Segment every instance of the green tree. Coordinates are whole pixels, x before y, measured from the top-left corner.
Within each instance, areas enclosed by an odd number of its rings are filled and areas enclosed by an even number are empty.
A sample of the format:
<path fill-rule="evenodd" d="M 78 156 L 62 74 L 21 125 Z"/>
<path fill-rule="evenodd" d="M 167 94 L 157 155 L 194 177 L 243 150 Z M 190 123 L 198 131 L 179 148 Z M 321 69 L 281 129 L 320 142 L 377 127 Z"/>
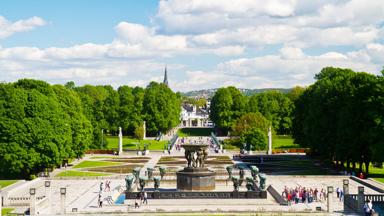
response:
<path fill-rule="evenodd" d="M 257 112 L 258 113 L 249 113 L 245 114 L 238 119 L 235 123 L 232 128 L 232 135 L 236 136 L 240 136 L 246 131 L 251 129 L 252 128 L 256 128 L 266 134 L 268 133 L 268 129 L 270 125 L 270 123 L 261 113 Z"/>
<path fill-rule="evenodd" d="M 159 132 L 165 133 L 172 128 L 178 125 L 180 120 L 180 115 L 181 107 L 180 109 L 181 102 L 175 93 L 172 92 L 166 85 L 157 83 L 152 81 L 145 90 L 143 105 L 143 115 L 146 122 L 147 129 L 147 133 L 152 136 L 157 134 Z"/>
<path fill-rule="evenodd" d="M 258 128 L 251 128 L 247 130 L 240 136 L 240 138 L 241 142 L 247 144 L 246 150 L 256 150 L 260 151 L 261 150 L 265 150 L 267 143 L 267 137 L 264 131 L 263 131 Z"/>

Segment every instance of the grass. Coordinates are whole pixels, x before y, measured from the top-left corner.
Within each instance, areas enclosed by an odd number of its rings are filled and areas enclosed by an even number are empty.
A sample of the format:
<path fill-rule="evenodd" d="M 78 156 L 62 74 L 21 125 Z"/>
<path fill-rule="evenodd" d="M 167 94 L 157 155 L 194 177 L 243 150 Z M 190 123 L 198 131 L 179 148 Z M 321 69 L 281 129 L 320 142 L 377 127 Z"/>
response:
<path fill-rule="evenodd" d="M 89 159 L 107 159 L 120 158 L 117 156 L 94 156 Z"/>
<path fill-rule="evenodd" d="M 3 188 L 8 186 L 17 182 L 19 180 L 0 180 L 0 187 Z"/>
<path fill-rule="evenodd" d="M 84 172 L 80 171 L 68 170 L 69 171 L 64 171 L 55 176 L 58 177 L 85 177 L 102 176 L 109 176 L 110 174 L 103 173 L 91 172 Z"/>
<path fill-rule="evenodd" d="M 4 216 L 10 213 L 15 209 L 13 208 L 2 208 L 1 211 L 1 215 L 5 215 Z"/>
<path fill-rule="evenodd" d="M 139 144 L 139 141 L 130 137 L 123 137 L 123 149 L 126 150 L 136 150 L 138 146 L 139 146 L 142 151 L 143 149 L 145 144 L 148 144 L 148 150 L 163 150 L 165 145 L 169 142 L 168 141 L 144 140 L 142 140 Z M 108 144 L 107 147 L 109 149 L 118 149 L 118 137 L 116 136 L 107 136 L 106 139 Z"/>
<path fill-rule="evenodd" d="M 179 136 L 179 137 L 196 136 L 210 136 L 213 131 L 214 131 L 213 128 L 180 128 L 177 133 Z"/>
<path fill-rule="evenodd" d="M 73 168 L 87 168 L 94 167 L 111 166 L 119 165 L 123 164 L 119 162 L 114 162 L 98 161 L 84 161 L 74 166 Z"/>
<path fill-rule="evenodd" d="M 273 149 L 283 149 L 300 148 L 300 146 L 296 144 L 294 144 L 294 141 L 290 135 L 274 135 L 272 139 L 272 145 Z M 236 139 L 231 140 L 233 141 L 228 141 L 226 142 L 225 149 L 230 150 L 239 150 L 244 147 L 243 146 L 239 141 L 236 141 Z M 268 146 L 265 147 L 268 148 Z"/>
<path fill-rule="evenodd" d="M 295 144 L 294 145 L 294 141 L 290 135 L 274 135 L 272 139 L 272 145 L 273 149 L 284 149 L 295 148 L 299 148 L 299 145 Z"/>
<path fill-rule="evenodd" d="M 378 182 L 384 183 L 384 178 L 375 178 L 375 180 L 380 181 Z"/>

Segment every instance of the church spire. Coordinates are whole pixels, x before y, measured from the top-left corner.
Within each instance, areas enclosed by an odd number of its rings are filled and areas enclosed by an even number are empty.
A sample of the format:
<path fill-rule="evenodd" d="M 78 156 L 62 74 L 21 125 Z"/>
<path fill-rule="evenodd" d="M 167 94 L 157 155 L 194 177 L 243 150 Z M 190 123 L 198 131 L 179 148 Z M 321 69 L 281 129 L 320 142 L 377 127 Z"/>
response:
<path fill-rule="evenodd" d="M 167 71 L 167 67 L 166 65 L 165 70 L 163 84 L 168 85 L 166 86 L 170 86 L 168 84 Z"/>

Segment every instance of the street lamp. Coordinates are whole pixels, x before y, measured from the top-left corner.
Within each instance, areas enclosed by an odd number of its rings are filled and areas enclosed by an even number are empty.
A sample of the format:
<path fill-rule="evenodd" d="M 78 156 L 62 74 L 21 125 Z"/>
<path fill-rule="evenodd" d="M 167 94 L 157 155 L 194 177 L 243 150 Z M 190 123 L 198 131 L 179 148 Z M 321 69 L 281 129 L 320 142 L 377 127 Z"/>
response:
<path fill-rule="evenodd" d="M 45 186 L 46 188 L 50 187 L 51 182 L 49 181 L 45 181 Z"/>
<path fill-rule="evenodd" d="M 349 184 L 349 180 L 348 179 L 344 179 L 343 181 L 343 185 L 348 185 Z"/>
<path fill-rule="evenodd" d="M 328 193 L 333 193 L 333 186 L 328 186 L 327 189 Z"/>
<path fill-rule="evenodd" d="M 36 193 L 36 189 L 34 188 L 30 188 L 30 195 L 35 195 Z"/>
<path fill-rule="evenodd" d="M 65 195 L 66 193 L 66 188 L 60 188 L 60 193 L 61 195 Z"/>

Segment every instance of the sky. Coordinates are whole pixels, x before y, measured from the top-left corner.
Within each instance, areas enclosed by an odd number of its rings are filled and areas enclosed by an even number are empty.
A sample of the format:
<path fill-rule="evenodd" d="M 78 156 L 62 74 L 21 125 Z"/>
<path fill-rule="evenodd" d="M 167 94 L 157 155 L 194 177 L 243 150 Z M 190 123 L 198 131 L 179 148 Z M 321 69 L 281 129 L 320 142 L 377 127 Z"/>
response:
<path fill-rule="evenodd" d="M 130 0 L 67 0 L 63 1 L 41 0 L 32 1 L 10 0 L 1 0 L 0 5 L 0 82 L 14 82 L 21 78 L 30 78 L 44 80 L 53 84 L 64 84 L 69 81 L 74 81 L 79 86 L 84 84 L 120 86 L 124 85 L 145 87 L 151 81 L 162 82 L 165 67 L 167 67 L 170 87 L 175 91 L 184 91 L 233 86 L 240 88 L 289 88 L 297 85 L 308 86 L 314 82 L 314 76 L 324 67 L 329 66 L 340 67 L 377 74 L 384 68 L 384 1 L 378 0 L 164 0 L 157 1 L 153 0 L 134 1 Z"/>

